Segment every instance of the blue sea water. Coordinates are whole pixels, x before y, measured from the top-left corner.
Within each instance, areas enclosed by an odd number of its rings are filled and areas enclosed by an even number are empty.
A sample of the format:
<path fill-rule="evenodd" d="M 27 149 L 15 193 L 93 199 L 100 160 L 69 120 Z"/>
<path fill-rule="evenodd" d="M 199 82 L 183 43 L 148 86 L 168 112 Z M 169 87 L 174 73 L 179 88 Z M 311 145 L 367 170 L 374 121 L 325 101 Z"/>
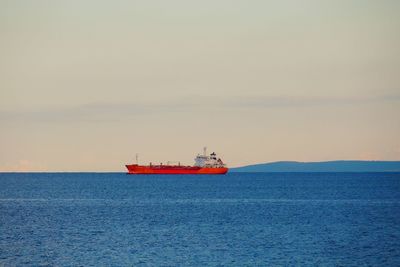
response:
<path fill-rule="evenodd" d="M 230 173 L 225 176 L 183 176 L 179 175 L 157 176 L 134 176 L 117 173 L 44 173 L 4 174 L 0 175 L 0 266 L 337 266 L 400 266 L 400 173 Z"/>

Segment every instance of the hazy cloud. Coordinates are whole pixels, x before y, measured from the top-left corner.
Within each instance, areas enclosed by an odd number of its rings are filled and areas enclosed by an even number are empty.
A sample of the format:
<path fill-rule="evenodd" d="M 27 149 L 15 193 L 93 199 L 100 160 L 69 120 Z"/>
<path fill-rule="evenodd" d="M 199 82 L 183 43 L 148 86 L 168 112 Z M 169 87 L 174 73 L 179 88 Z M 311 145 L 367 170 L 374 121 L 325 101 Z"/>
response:
<path fill-rule="evenodd" d="M 0 172 L 44 172 L 48 170 L 46 166 L 44 164 L 40 164 L 33 162 L 29 160 L 20 160 L 14 164 L 10 164 L 0 165 Z"/>
<path fill-rule="evenodd" d="M 400 96 L 394 95 L 392 96 L 348 98 L 308 97 L 226 97 L 189 97 L 174 101 L 169 101 L 165 103 L 152 103 L 142 104 L 134 103 L 101 103 L 81 105 L 67 108 L 52 108 L 39 110 L 23 111 L 0 111 L 0 121 L 7 122 L 19 121 L 34 122 L 72 122 L 76 121 L 97 122 L 119 120 L 134 116 L 143 116 L 151 114 L 161 114 L 185 112 L 204 112 L 208 110 L 272 109 L 293 108 L 309 108 L 323 106 L 328 107 L 335 107 L 345 105 L 360 105 L 374 103 L 396 102 L 400 100 Z"/>

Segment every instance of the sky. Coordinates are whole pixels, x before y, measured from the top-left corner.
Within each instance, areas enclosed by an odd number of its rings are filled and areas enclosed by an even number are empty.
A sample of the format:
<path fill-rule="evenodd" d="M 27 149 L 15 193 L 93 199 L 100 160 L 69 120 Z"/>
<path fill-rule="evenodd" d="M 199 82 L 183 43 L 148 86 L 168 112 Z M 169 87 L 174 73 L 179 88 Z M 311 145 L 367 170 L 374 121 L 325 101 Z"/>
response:
<path fill-rule="evenodd" d="M 183 164 L 193 164 L 193 159 L 206 145 L 209 152 L 216 151 L 230 167 L 283 160 L 318 161 L 345 159 L 378 160 L 400 160 L 400 15 L 400 0 L 336 0 L 222 1 L 155 0 L 137 1 L 61 0 L 33 1 L 0 0 L 0 171 L 125 171 L 124 164 L 133 162 L 138 152 L 139 163 L 177 161 Z"/>

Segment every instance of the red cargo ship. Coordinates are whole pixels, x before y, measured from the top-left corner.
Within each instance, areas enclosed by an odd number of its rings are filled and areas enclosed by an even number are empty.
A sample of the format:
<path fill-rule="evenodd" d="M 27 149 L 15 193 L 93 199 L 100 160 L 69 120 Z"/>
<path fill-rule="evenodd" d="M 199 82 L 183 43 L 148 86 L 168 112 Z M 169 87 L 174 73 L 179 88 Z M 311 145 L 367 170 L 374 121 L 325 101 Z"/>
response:
<path fill-rule="evenodd" d="M 179 165 L 172 165 L 168 164 L 164 165 L 162 164 L 156 165 L 150 164 L 146 166 L 137 164 L 125 165 L 128 170 L 128 174 L 227 174 L 228 169 L 221 159 L 217 157 L 214 152 L 207 156 L 205 147 L 203 155 L 198 154 L 195 159 L 195 166 L 186 166 L 178 164 Z"/>

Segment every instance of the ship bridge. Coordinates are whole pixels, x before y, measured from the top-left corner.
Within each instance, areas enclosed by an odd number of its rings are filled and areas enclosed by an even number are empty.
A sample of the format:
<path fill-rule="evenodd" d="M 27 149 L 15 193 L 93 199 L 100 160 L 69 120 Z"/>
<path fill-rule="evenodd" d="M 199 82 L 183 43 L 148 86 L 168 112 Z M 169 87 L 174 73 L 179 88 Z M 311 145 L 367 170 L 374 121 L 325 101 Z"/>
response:
<path fill-rule="evenodd" d="M 209 156 L 207 155 L 206 148 L 204 148 L 204 150 L 203 155 L 199 154 L 196 156 L 195 161 L 195 166 L 201 167 L 214 168 L 223 168 L 226 166 L 225 165 L 220 158 L 218 158 L 215 152 L 211 153 Z"/>

